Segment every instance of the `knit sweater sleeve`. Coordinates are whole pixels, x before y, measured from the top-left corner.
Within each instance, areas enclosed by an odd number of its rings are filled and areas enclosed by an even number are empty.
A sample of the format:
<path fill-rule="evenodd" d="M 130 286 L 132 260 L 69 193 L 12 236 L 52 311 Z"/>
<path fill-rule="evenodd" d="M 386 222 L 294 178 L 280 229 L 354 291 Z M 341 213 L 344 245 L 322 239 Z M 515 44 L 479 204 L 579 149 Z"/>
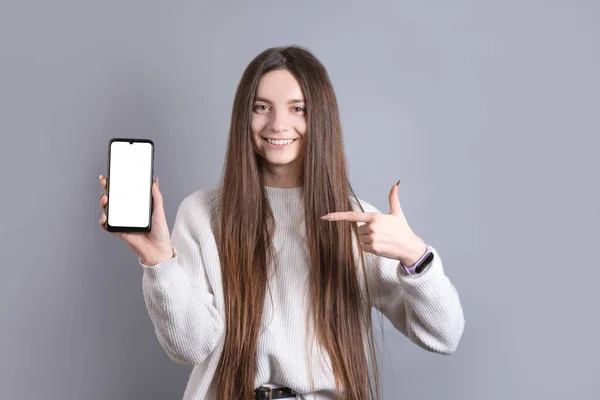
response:
<path fill-rule="evenodd" d="M 201 364 L 214 349 L 224 331 L 224 324 L 214 304 L 214 295 L 210 287 L 201 255 L 201 239 L 198 228 L 193 230 L 197 217 L 190 206 L 190 197 L 181 202 L 178 210 L 171 237 L 171 244 L 176 256 L 152 266 L 144 265 L 139 258 L 138 261 L 144 270 L 142 282 L 144 299 L 159 342 L 170 358 L 176 362 L 184 364 Z"/>
<path fill-rule="evenodd" d="M 379 310 L 392 323 L 395 328 L 419 346 L 429 351 L 442 354 L 451 354 L 456 351 L 464 329 L 465 322 L 461 304 L 457 290 L 445 274 L 441 258 L 434 246 L 428 245 L 434 254 L 434 258 L 431 265 L 421 274 L 408 276 L 403 274 L 398 260 L 391 259 L 365 252 L 367 262 L 370 292 L 372 296 L 372 306 Z M 366 211 L 379 212 L 375 207 L 361 201 Z"/>

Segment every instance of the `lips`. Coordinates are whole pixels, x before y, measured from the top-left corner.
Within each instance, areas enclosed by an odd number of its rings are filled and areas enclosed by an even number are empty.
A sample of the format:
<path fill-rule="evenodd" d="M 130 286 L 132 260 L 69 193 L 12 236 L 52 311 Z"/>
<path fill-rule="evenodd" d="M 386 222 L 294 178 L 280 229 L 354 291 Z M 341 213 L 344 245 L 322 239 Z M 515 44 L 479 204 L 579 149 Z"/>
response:
<path fill-rule="evenodd" d="M 264 141 L 266 141 L 269 145 L 279 147 L 285 147 L 290 145 L 295 142 L 299 138 L 281 139 L 273 139 L 262 137 Z"/>

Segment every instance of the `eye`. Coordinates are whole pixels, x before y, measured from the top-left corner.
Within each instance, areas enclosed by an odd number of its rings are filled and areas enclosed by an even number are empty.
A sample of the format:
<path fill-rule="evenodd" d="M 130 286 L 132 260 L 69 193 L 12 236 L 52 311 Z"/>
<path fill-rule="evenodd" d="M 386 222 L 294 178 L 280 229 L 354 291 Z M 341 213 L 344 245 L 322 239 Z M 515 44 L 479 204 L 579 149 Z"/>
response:
<path fill-rule="evenodd" d="M 297 106 L 292 109 L 296 112 L 300 112 L 299 113 L 305 112 L 305 108 L 303 107 Z"/>
<path fill-rule="evenodd" d="M 254 105 L 253 110 L 259 112 L 263 112 L 268 110 L 270 108 L 266 105 L 262 104 L 256 104 L 258 105 Z"/>

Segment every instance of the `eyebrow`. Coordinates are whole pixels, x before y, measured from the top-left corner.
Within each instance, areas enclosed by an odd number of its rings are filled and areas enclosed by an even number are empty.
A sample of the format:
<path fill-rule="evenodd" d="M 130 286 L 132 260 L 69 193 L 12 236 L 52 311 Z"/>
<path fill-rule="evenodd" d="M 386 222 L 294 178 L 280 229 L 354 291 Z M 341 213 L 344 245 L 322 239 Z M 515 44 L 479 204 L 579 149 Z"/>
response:
<path fill-rule="evenodd" d="M 299 103 L 303 103 L 306 101 L 302 99 L 291 99 L 286 103 L 291 104 Z M 266 103 L 272 104 L 272 102 L 265 98 L 261 97 L 257 97 L 256 96 L 255 101 L 265 102 Z"/>

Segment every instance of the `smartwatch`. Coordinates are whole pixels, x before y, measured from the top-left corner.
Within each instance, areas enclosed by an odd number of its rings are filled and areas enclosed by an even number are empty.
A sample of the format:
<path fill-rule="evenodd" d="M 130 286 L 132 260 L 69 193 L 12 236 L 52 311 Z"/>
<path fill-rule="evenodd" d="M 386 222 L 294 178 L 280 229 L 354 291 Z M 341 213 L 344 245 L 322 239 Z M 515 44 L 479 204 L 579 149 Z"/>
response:
<path fill-rule="evenodd" d="M 405 275 L 413 275 L 422 273 L 426 268 L 430 265 L 434 258 L 434 254 L 427 245 L 427 251 L 421 257 L 413 266 L 409 268 L 405 266 L 400 262 L 402 268 Z"/>

